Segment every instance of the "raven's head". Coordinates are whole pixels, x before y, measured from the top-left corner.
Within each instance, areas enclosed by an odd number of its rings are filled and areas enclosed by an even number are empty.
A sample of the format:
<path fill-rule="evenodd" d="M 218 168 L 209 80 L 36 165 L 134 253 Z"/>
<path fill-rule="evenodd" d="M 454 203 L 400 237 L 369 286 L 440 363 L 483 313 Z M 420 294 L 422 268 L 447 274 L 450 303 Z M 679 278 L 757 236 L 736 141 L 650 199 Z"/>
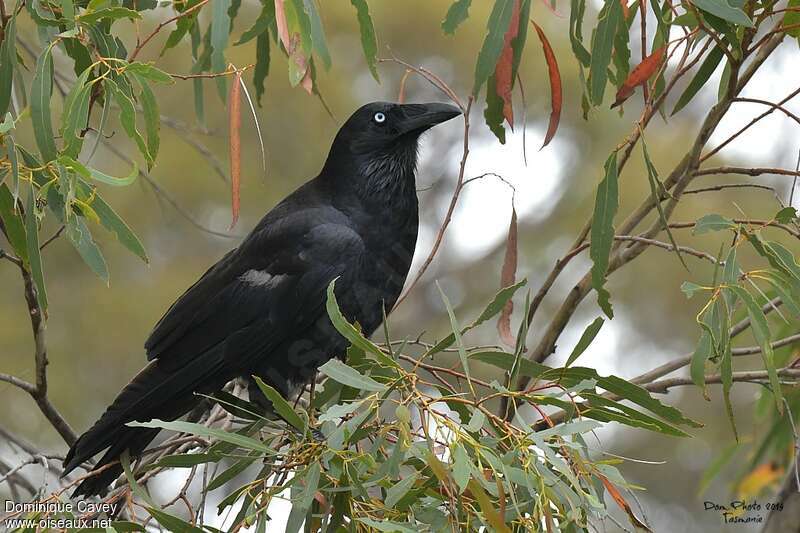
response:
<path fill-rule="evenodd" d="M 461 111 L 455 106 L 439 103 L 417 104 L 401 104 L 385 102 L 373 102 L 360 107 L 341 127 L 332 145 L 326 166 L 330 170 L 355 170 L 366 182 L 368 188 L 383 187 L 402 178 L 413 177 L 416 166 L 417 149 L 419 136 L 431 127 L 460 115 Z"/>

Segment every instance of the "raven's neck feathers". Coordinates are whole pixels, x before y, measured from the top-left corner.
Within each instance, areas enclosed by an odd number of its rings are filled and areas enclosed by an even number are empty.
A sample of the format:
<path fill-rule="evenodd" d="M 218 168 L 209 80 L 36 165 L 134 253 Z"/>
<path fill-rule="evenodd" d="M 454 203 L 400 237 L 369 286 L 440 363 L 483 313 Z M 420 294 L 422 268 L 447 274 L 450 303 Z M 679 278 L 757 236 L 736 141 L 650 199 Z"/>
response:
<path fill-rule="evenodd" d="M 358 197 L 364 207 L 383 211 L 387 209 L 394 210 L 407 206 L 416 208 L 417 200 L 415 179 L 418 155 L 418 141 L 416 137 L 410 138 L 402 138 L 390 146 L 376 150 L 357 152 L 335 142 L 321 173 L 320 177 L 334 186 L 334 190 L 345 191 Z"/>

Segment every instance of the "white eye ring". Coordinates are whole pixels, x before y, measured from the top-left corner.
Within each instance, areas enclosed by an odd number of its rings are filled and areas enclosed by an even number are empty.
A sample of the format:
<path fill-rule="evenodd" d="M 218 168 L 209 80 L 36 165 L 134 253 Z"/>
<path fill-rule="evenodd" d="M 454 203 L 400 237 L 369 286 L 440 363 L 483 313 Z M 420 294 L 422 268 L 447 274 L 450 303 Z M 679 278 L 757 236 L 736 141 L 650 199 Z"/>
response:
<path fill-rule="evenodd" d="M 381 123 L 385 122 L 386 118 L 385 114 L 381 112 L 379 112 L 375 114 L 373 118 L 376 123 Z"/>

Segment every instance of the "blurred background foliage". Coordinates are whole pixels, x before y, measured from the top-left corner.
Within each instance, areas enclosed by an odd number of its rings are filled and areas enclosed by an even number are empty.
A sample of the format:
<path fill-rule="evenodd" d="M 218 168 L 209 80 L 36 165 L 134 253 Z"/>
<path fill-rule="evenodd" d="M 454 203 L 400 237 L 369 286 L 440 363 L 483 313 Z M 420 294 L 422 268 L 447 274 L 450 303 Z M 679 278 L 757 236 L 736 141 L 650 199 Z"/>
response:
<path fill-rule="evenodd" d="M 243 113 L 241 219 L 227 237 L 200 230 L 143 180 L 123 189 L 99 185 L 103 195 L 140 237 L 150 257 L 149 265 L 134 259 L 108 232 L 95 233 L 110 268 L 110 286 L 92 274 L 66 239 L 55 240 L 44 252 L 49 302 L 50 398 L 76 430 L 87 427 L 144 362 L 143 340 L 170 303 L 244 234 L 272 205 L 319 171 L 338 126 L 356 108 L 367 101 L 396 99 L 404 69 L 392 63 L 379 64 L 380 85 L 374 80 L 364 60 L 354 8 L 347 2 L 321 2 L 321 11 L 333 64 L 330 70 L 317 68 L 317 85 L 333 117 L 316 97 L 289 86 L 285 56 L 274 52 L 262 107 L 256 108 L 267 153 L 267 172 L 262 172 L 259 142 L 247 111 Z M 526 276 L 535 289 L 590 215 L 604 158 L 626 135 L 641 105 L 638 94 L 620 109 L 596 108 L 585 121 L 581 107 L 581 84 L 566 32 L 567 4 L 557 3 L 554 13 L 537 0 L 531 14 L 548 35 L 561 67 L 565 99 L 560 128 L 552 144 L 538 152 L 550 111 L 550 87 L 541 47 L 531 31 L 518 73 L 526 95 L 524 107 L 515 91 L 516 128 L 502 148 L 482 121 L 483 101 L 473 106 L 473 154 L 466 177 L 495 170 L 514 184 L 520 220 L 518 280 Z M 597 432 L 605 451 L 654 463 L 629 462 L 621 469 L 629 482 L 648 488 L 640 497 L 657 531 L 713 531 L 720 527 L 718 514 L 703 511 L 703 499 L 725 502 L 742 491 L 741 479 L 791 449 L 781 446 L 759 457 L 749 444 L 769 430 L 772 420 L 756 385 L 735 384 L 733 400 L 742 442 L 702 497 L 697 494 L 708 466 L 735 443 L 718 388 L 710 388 L 713 402 L 704 402 L 699 388 L 673 389 L 665 400 L 706 425 L 687 440 L 611 426 Z M 650 248 L 643 257 L 609 278 L 616 314 L 580 361 L 603 372 L 629 378 L 676 356 L 691 352 L 700 333 L 694 317 L 704 303 L 702 298 L 687 300 L 679 288 L 684 281 L 710 282 L 712 266 L 688 257 L 689 273 L 670 252 Z M 497 290 L 512 196 L 504 184 L 488 178 L 467 186 L 442 249 L 422 282 L 389 318 L 394 337 L 439 338 L 451 329 L 433 280 L 438 280 L 460 317 L 474 316 Z M 198 126 L 193 107 L 191 81 L 177 81 L 171 86 L 153 86 L 162 114 L 177 121 L 177 130 L 162 124 L 160 154 L 151 176 L 197 224 L 225 234 L 230 223 L 230 187 L 185 139 L 199 141 L 227 168 L 227 111 L 211 80 L 205 82 L 205 127 Z M 435 72 L 461 95 L 471 91 L 475 61 L 491 6 L 489 2 L 473 2 L 469 17 L 452 37 L 439 28 L 449 1 L 406 0 L 370 3 L 381 58 L 393 55 Z M 456 178 L 462 126 L 453 121 L 424 138 L 418 182 L 423 226 L 415 264 L 426 254 L 445 211 Z M 18 271 L 6 262 L 0 264 L 0 366 L 3 371 L 33 381 L 31 330 Z M 672 168 L 696 132 L 698 116 L 717 98 L 714 82 L 685 110 L 667 121 L 657 117 L 647 131 L 649 153 L 658 169 Z M 738 140 L 725 162 L 792 167 L 799 136 L 778 116 Z M 0 424 L 48 449 L 63 451 L 63 443 L 29 398 L 7 384 L 0 384 Z M 693 221 L 709 211 L 727 215 L 774 213 L 779 208 L 770 192 L 731 192 L 720 195 L 697 195 L 683 200 L 673 220 Z M 626 212 L 650 192 L 645 167 L 637 148 L 621 186 L 620 212 Z M 754 92 L 780 95 L 794 50 L 787 44 L 757 76 Z M 532 327 L 532 338 L 590 262 L 586 255 L 573 261 L 551 292 Z M 585 300 L 548 364 L 562 364 L 586 324 L 599 315 L 594 296 Z M 185 41 L 159 59 L 159 67 L 171 73 L 189 73 L 189 45 Z M 92 165 L 112 175 L 127 175 L 130 166 L 101 146 Z M 412 75 L 406 85 L 406 101 L 444 100 L 428 83 Z M 677 241 L 714 254 L 719 242 L 715 234 L 690 237 L 690 230 L 676 230 Z M 227 48 L 227 60 L 242 67 L 253 62 L 256 41 Z M 232 34 L 235 40 L 260 13 L 258 3 L 244 1 Z M 137 151 L 114 119 L 107 130 L 113 144 L 131 156 Z M 493 323 L 470 333 L 472 344 L 497 342 Z M 16 32 L 30 43 L 36 43 L 36 28 L 22 17 Z M 168 32 L 162 32 L 138 59 L 155 59 Z M 762 367 L 758 356 L 737 359 L 737 370 Z M 22 124 L 17 133 L 18 142 L 33 146 L 33 134 Z M 474 374 L 487 379 L 498 376 L 495 368 L 475 365 Z M 721 129 L 733 132 L 745 119 L 733 113 Z M 697 180 L 696 186 L 737 180 L 708 176 Z M 123 39 L 134 37 L 132 24 L 118 22 Z M 144 13 L 147 27 L 163 15 L 159 10 Z M 773 181 L 785 198 L 791 178 Z M 527 166 L 522 155 L 522 129 L 527 139 Z M 46 236 L 58 228 L 50 219 L 41 234 Z M 635 27 L 631 38 L 633 57 L 638 57 Z M 68 64 L 56 50 L 55 67 Z M 54 113 L 60 113 L 61 98 L 53 97 Z M 755 261 L 748 250 L 739 261 Z M 23 56 L 30 69 L 35 60 Z M 755 344 L 749 336 L 741 344 Z"/>

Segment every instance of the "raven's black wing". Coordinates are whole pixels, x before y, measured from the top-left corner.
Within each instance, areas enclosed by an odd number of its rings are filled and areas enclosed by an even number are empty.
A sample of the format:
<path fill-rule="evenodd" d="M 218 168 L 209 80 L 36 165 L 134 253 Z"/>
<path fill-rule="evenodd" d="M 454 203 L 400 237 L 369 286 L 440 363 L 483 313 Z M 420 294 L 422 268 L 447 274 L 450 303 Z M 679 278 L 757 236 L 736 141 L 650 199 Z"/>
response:
<path fill-rule="evenodd" d="M 234 366 L 251 360 L 311 323 L 324 311 L 325 290 L 332 279 L 338 276 L 347 276 L 357 269 L 364 251 L 364 244 L 359 236 L 348 224 L 348 219 L 333 206 L 319 204 L 306 208 L 278 208 L 265 218 L 239 247 L 227 255 L 180 297 L 159 322 L 145 344 L 149 360 L 156 359 L 175 369 L 187 364 L 208 351 L 224 348 L 226 363 Z"/>

